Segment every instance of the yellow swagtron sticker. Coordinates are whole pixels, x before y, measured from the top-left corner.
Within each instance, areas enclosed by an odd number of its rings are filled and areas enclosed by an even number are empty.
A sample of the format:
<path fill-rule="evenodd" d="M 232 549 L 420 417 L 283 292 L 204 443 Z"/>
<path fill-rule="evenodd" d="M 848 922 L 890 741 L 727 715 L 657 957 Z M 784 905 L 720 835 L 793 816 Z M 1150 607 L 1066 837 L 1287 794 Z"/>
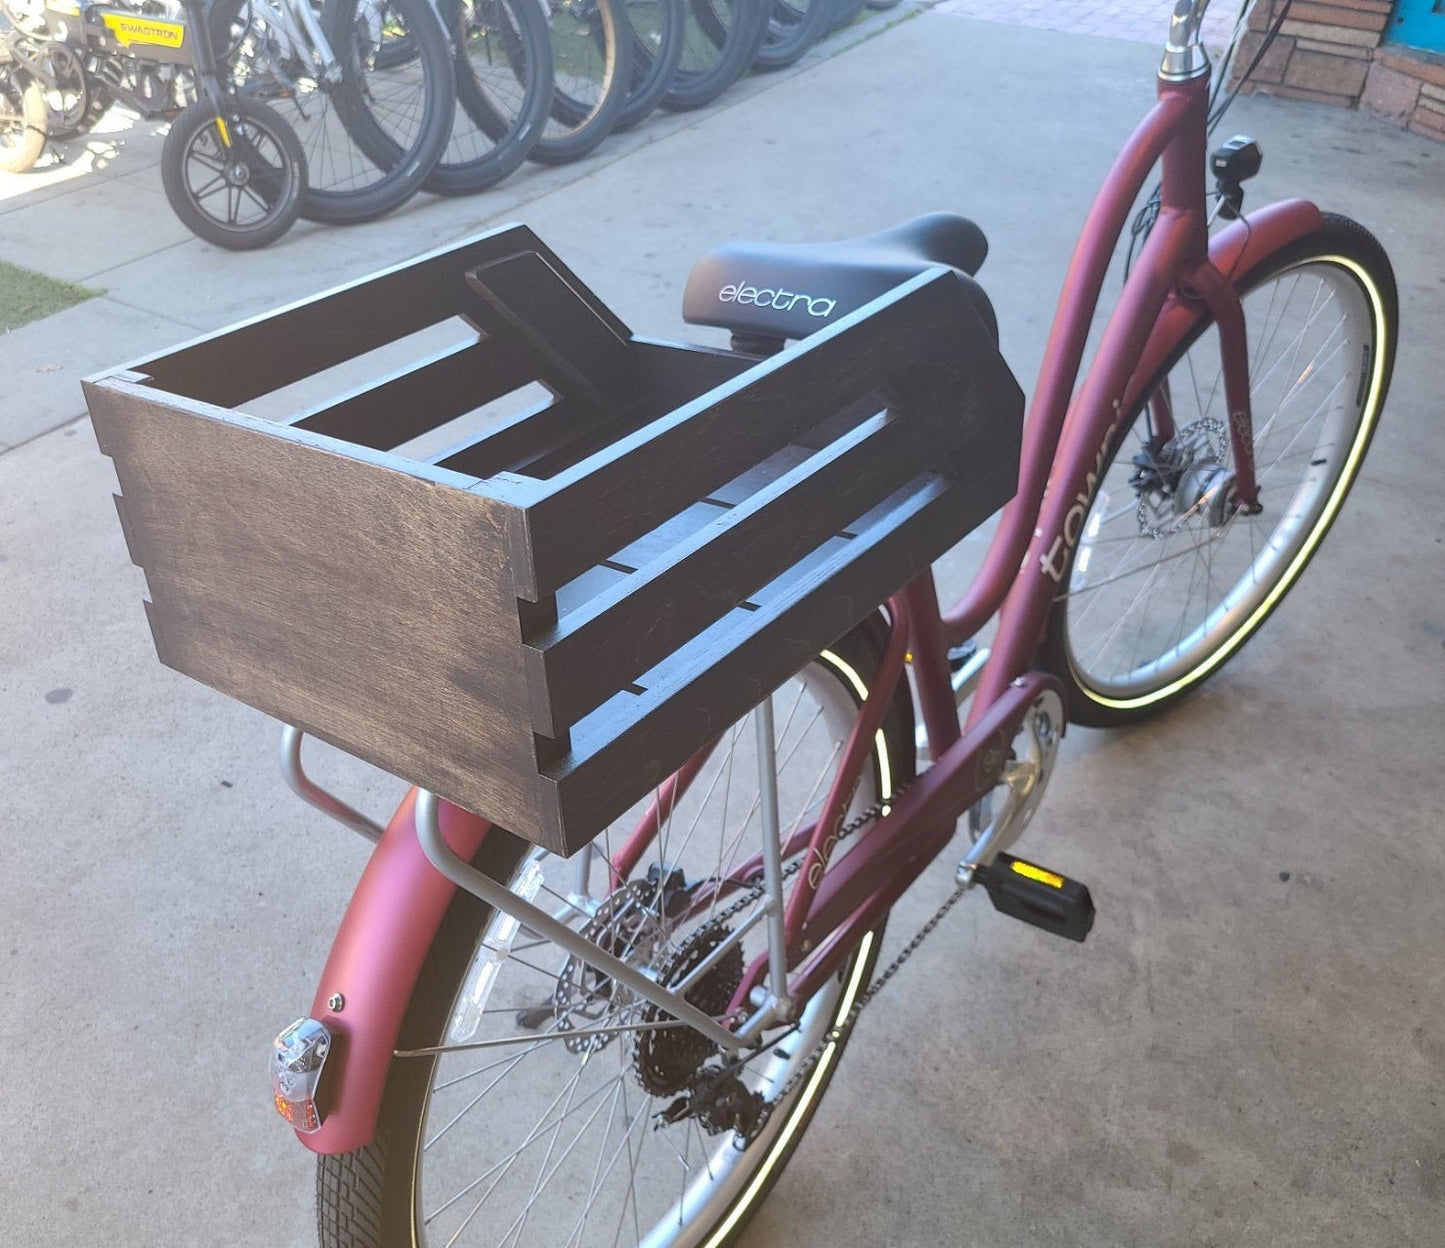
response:
<path fill-rule="evenodd" d="M 179 48 L 184 41 L 185 27 L 181 24 L 111 13 L 104 15 L 104 25 L 117 39 L 122 46 L 128 47 L 135 44 Z"/>
<path fill-rule="evenodd" d="M 1014 860 L 1010 865 L 1014 872 L 1032 880 L 1042 883 L 1056 889 L 1061 889 L 1065 882 L 1064 878 L 1022 860 Z"/>

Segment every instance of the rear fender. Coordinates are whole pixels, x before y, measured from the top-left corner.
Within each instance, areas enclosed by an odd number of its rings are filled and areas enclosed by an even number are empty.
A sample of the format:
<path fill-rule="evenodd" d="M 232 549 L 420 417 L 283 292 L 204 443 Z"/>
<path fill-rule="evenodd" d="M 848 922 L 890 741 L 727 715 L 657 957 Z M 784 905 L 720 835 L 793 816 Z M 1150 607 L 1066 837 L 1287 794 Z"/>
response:
<path fill-rule="evenodd" d="M 320 1085 L 322 1124 L 317 1132 L 296 1134 L 305 1147 L 323 1155 L 349 1152 L 371 1142 L 401 1021 L 428 950 L 456 888 L 429 863 L 417 839 L 414 818 L 417 789 L 412 789 L 391 819 L 358 883 L 328 957 L 310 1012 L 331 1031 L 333 1042 Z M 440 824 L 447 843 L 463 860 L 471 861 L 491 825 L 447 802 L 439 803 Z"/>

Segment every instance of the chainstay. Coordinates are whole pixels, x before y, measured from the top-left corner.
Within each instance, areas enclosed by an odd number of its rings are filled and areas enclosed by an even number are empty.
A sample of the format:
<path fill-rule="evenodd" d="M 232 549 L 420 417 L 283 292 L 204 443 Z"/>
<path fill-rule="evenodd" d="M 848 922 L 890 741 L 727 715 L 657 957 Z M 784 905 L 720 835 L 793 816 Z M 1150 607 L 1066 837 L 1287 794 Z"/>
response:
<path fill-rule="evenodd" d="M 888 796 L 872 804 L 839 830 L 835 842 L 835 847 L 878 818 L 909 789 L 915 781 L 910 780 Z M 754 903 L 766 892 L 765 885 L 760 882 L 747 889 L 737 900 L 713 914 L 711 918 L 725 921 Z M 784 867 L 782 874 L 783 880 L 789 878 L 797 873 L 807 859 L 806 851 Z"/>

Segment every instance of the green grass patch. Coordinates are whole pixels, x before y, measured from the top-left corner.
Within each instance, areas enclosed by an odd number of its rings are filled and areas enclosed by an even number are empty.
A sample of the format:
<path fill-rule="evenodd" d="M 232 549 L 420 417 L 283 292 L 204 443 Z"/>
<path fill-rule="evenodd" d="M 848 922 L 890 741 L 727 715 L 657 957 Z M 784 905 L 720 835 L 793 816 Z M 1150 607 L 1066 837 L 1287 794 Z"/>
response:
<path fill-rule="evenodd" d="M 59 281 L 0 261 L 0 334 L 68 308 L 95 296 L 98 292 L 73 284 Z"/>

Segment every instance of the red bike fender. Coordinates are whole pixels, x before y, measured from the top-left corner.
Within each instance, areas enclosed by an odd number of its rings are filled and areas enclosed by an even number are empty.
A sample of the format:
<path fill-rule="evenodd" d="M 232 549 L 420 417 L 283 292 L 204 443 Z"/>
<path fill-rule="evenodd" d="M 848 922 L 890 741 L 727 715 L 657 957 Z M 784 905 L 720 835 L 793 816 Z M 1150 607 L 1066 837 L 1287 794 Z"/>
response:
<path fill-rule="evenodd" d="M 311 1016 L 326 1025 L 334 1038 L 319 1088 L 324 1121 L 317 1132 L 296 1135 L 306 1147 L 320 1154 L 340 1154 L 371 1142 L 399 1028 L 425 956 L 456 888 L 429 863 L 417 839 L 413 813 L 418 790 L 412 790 L 392 817 L 358 883 L 332 947 L 312 1007 Z M 440 825 L 448 845 L 466 861 L 478 851 L 490 824 L 444 801 L 439 806 Z"/>
<path fill-rule="evenodd" d="M 1246 273 L 1272 252 L 1323 226 L 1323 215 L 1318 207 L 1307 200 L 1295 199 L 1274 203 L 1236 222 L 1214 236 L 1210 245 L 1210 264 L 1227 278 Z M 1125 396 L 1124 410 L 1132 410 L 1144 386 L 1156 376 L 1180 341 L 1207 311 L 1202 301 L 1186 299 L 1175 293 L 1170 296 L 1160 313 Z"/>

